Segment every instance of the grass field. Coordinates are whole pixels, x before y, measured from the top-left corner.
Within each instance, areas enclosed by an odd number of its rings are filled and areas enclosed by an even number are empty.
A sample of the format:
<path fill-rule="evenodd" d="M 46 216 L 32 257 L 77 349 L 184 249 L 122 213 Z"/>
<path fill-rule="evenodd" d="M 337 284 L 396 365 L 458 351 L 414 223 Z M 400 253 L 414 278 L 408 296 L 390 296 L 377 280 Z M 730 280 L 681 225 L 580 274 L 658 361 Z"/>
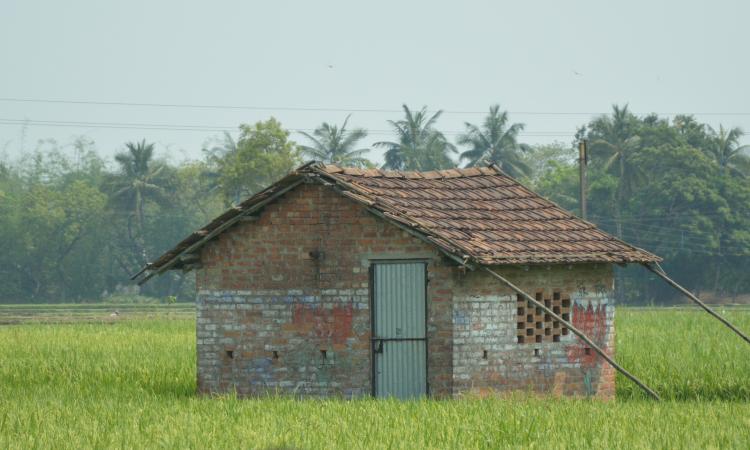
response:
<path fill-rule="evenodd" d="M 195 397 L 195 357 L 194 320 L 182 318 L 160 318 L 53 324 L 36 323 L 0 326 L 0 448 L 156 448 L 504 448 L 750 448 L 750 347 L 704 313 L 678 310 L 631 310 L 620 308 L 617 319 L 617 359 L 660 393 L 665 401 L 658 403 L 645 399 L 634 386 L 618 378 L 618 399 L 613 402 L 543 399 L 521 395 L 508 399 L 425 400 L 409 402 L 361 400 L 298 401 L 285 398 L 242 400 L 229 396 L 206 398 Z M 728 311 L 727 316 L 745 330 L 750 330 L 750 311 Z"/>

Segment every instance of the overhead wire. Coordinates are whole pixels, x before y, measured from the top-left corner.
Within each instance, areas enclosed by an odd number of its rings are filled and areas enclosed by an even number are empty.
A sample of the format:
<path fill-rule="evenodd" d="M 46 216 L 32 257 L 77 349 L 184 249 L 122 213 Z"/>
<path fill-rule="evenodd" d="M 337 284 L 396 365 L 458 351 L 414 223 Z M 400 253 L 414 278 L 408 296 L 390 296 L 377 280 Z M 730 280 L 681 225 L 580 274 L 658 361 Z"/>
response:
<path fill-rule="evenodd" d="M 325 112 L 351 112 L 374 113 L 397 113 L 404 112 L 400 109 L 352 107 L 348 108 L 340 107 L 324 107 L 248 105 L 228 105 L 206 104 L 142 102 L 85 100 L 56 99 L 11 97 L 0 97 L 1 102 L 30 103 L 71 104 L 84 105 L 141 107 L 168 108 L 211 109 L 270 111 L 302 111 Z M 524 115 L 553 115 L 569 116 L 592 115 L 606 115 L 610 112 L 592 111 L 553 111 L 519 110 L 517 111 L 507 111 L 511 114 Z M 750 112 L 740 111 L 729 112 L 714 111 L 710 112 L 661 112 L 635 113 L 636 114 L 681 115 L 728 116 L 750 116 Z M 465 110 L 435 109 L 434 112 L 440 111 L 444 114 L 486 114 L 488 110 Z"/>
<path fill-rule="evenodd" d="M 77 121 L 17 119 L 0 118 L 0 125 L 32 125 L 62 127 L 93 128 L 133 129 L 154 130 L 177 131 L 197 131 L 208 132 L 235 131 L 239 128 L 235 126 L 188 125 L 176 124 L 109 122 L 99 122 Z M 574 133 L 568 133 L 560 131 L 538 131 L 536 132 L 523 132 L 518 134 L 524 136 L 555 137 L 572 137 Z M 367 130 L 368 134 L 383 135 L 392 135 L 394 130 L 379 129 Z M 314 129 L 296 128 L 288 128 L 289 131 L 298 132 L 314 132 Z M 462 131 L 448 131 L 442 133 L 448 135 L 454 135 L 465 133 Z"/>

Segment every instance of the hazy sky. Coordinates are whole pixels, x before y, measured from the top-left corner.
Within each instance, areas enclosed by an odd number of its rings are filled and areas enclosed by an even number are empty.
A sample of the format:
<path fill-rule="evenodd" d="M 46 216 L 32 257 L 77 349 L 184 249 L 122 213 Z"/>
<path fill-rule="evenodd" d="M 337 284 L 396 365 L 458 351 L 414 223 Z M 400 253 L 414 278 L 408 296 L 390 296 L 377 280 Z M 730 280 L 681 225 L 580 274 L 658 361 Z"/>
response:
<path fill-rule="evenodd" d="M 697 113 L 699 120 L 750 129 L 750 52 L 747 28 L 749 1 L 500 1 L 210 1 L 66 1 L 0 0 L 0 153 L 12 157 L 32 150 L 39 138 L 53 138 L 65 145 L 82 133 L 92 138 L 103 155 L 113 155 L 124 142 L 144 138 L 158 143 L 160 152 L 178 160 L 200 157 L 203 143 L 222 129 L 275 116 L 289 129 L 311 130 L 323 121 L 338 123 L 353 109 L 351 124 L 372 130 L 368 142 L 390 138 L 386 120 L 400 118 L 400 104 L 446 110 L 437 125 L 451 137 L 463 129 L 463 121 L 479 121 L 490 104 L 497 103 L 511 112 L 511 120 L 527 124 L 523 142 L 571 141 L 576 128 L 597 114 L 609 111 L 612 103 L 628 103 L 635 113 Z M 243 106 L 257 109 L 163 107 L 6 101 L 10 98 L 23 99 L 162 104 Z M 34 121 L 66 122 L 66 126 L 41 125 Z M 17 120 L 30 120 L 24 134 Z M 189 130 L 136 128 L 166 128 L 187 125 Z M 370 157 L 382 160 L 378 150 Z"/>

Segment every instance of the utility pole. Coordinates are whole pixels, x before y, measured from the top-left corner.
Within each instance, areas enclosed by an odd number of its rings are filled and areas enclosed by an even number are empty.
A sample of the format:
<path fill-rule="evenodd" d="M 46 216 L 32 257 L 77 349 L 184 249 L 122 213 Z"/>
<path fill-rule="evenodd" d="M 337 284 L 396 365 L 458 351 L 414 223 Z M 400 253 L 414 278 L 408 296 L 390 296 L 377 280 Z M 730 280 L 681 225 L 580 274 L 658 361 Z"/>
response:
<path fill-rule="evenodd" d="M 587 204 L 586 200 L 587 184 L 587 163 L 588 159 L 587 154 L 587 141 L 584 139 L 579 142 L 579 164 L 580 194 L 579 201 L 581 218 L 587 219 Z"/>

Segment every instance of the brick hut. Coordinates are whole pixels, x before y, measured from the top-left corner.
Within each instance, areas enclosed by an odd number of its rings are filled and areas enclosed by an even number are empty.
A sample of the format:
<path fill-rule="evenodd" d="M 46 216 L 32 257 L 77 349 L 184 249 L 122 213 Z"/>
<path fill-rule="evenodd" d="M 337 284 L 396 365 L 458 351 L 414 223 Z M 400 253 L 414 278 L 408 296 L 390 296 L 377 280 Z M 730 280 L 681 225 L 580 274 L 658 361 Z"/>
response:
<path fill-rule="evenodd" d="M 141 270 L 140 282 L 171 269 L 196 270 L 198 391 L 205 393 L 235 391 L 241 395 L 279 393 L 303 396 L 393 396 L 405 398 L 427 395 L 439 397 L 520 390 L 559 395 L 614 397 L 615 371 L 565 325 L 476 267 L 491 267 L 585 334 L 610 356 L 614 351 L 613 264 L 659 262 L 659 257 L 618 240 L 527 189 L 494 166 L 424 172 L 368 170 L 308 163 L 215 219 Z"/>

